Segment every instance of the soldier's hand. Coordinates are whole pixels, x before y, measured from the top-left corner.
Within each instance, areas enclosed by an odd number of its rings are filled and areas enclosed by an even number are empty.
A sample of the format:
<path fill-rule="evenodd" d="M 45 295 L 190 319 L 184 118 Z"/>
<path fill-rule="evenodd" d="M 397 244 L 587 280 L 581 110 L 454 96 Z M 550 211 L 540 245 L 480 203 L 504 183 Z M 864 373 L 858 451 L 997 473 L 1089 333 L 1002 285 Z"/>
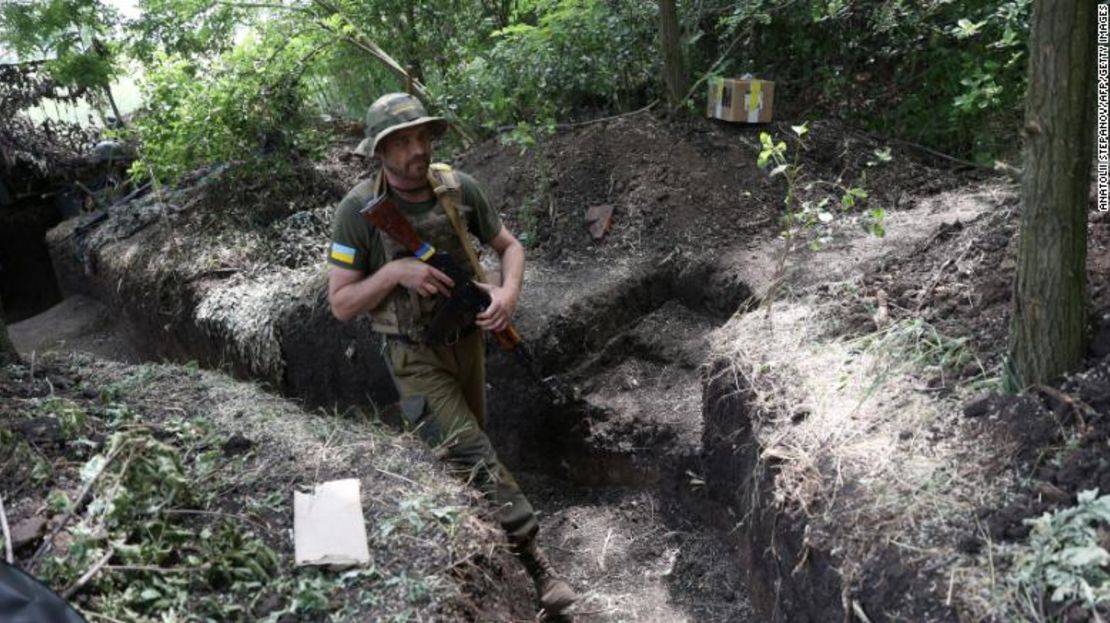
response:
<path fill-rule="evenodd" d="M 508 289 L 496 286 L 475 282 L 476 285 L 490 295 L 491 302 L 488 308 L 476 316 L 476 324 L 486 330 L 498 332 L 508 328 L 517 305 L 517 297 Z"/>
<path fill-rule="evenodd" d="M 408 257 L 395 260 L 391 262 L 397 274 L 397 282 L 404 287 L 417 293 L 423 297 L 430 297 L 438 293 L 448 297 L 454 282 L 447 275 L 435 268 L 413 257 Z"/>

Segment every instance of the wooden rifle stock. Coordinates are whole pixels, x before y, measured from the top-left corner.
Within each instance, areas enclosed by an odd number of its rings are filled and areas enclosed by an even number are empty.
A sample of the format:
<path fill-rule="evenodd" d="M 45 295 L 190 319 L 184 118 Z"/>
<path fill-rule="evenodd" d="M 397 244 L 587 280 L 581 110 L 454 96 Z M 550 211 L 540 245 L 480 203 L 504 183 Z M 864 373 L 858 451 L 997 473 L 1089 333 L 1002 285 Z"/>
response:
<path fill-rule="evenodd" d="M 422 261 L 440 267 L 445 263 L 454 269 L 450 275 L 456 282 L 455 291 L 464 286 L 456 278 L 466 272 L 461 270 L 450 256 L 444 254 L 440 261 L 433 261 L 437 253 L 435 247 L 421 239 L 419 235 L 399 208 L 384 193 L 369 200 L 360 213 L 367 222 L 384 232 Z M 520 346 L 523 340 L 512 324 L 502 330 L 493 333 L 503 350 L 511 351 Z M 472 286 L 474 290 L 483 301 L 477 311 L 484 311 L 490 302 L 488 294 L 476 286 Z"/>

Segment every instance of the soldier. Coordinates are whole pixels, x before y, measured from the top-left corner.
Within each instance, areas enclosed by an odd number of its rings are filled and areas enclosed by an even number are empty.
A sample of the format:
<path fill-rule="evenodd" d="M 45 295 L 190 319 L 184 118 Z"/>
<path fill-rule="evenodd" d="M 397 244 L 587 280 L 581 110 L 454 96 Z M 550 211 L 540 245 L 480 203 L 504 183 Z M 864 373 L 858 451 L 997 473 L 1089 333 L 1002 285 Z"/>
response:
<path fill-rule="evenodd" d="M 481 329 L 496 332 L 508 327 L 517 305 L 523 277 L 524 253 L 522 245 L 505 227 L 474 179 L 443 165 L 431 165 L 432 142 L 448 128 L 445 119 L 428 116 L 422 104 L 411 95 L 396 93 L 380 97 L 367 111 L 366 138 L 356 151 L 379 159 L 382 172 L 354 187 L 337 207 L 328 257 L 330 262 L 328 297 L 333 314 L 343 322 L 368 311 L 373 329 L 385 337 L 384 355 L 401 398 L 402 415 L 425 441 L 444 455 L 452 472 L 474 483 L 498 508 L 497 517 L 513 549 L 533 579 L 540 605 L 549 614 L 567 609 L 578 597 L 568 584 L 558 577 L 535 540 L 538 525 L 533 508 L 508 470 L 501 463 L 485 432 L 485 345 Z M 384 193 L 403 211 L 422 238 L 477 274 L 479 270 L 469 235 L 492 248 L 501 258 L 502 285 L 479 284 L 490 295 L 491 305 L 472 324 L 455 329 L 440 343 L 427 343 L 425 330 L 454 284 L 447 275 L 412 256 L 388 236 L 367 224 L 358 214 L 369 199 Z"/>

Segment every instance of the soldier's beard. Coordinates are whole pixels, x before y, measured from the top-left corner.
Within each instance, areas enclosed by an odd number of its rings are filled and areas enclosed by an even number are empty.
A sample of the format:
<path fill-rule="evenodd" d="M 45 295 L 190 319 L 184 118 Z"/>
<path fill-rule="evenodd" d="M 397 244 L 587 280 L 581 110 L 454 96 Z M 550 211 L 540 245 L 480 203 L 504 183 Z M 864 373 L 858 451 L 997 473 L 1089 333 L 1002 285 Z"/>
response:
<path fill-rule="evenodd" d="M 390 176 L 390 183 L 395 187 L 402 189 L 415 189 L 423 186 L 427 184 L 427 173 L 431 158 L 418 156 L 411 159 L 400 168 L 383 164 L 383 167 L 387 169 Z"/>
<path fill-rule="evenodd" d="M 418 157 L 413 158 L 410 162 L 405 165 L 406 172 L 411 172 L 411 177 L 416 178 L 422 178 L 427 175 L 427 170 L 430 164 L 430 157 Z"/>

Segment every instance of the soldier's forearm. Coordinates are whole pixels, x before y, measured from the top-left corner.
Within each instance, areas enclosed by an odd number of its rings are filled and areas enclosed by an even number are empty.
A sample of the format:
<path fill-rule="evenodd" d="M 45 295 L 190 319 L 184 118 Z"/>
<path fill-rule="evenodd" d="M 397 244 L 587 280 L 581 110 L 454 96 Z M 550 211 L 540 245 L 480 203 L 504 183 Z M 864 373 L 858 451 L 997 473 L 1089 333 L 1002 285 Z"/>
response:
<path fill-rule="evenodd" d="M 360 314 L 377 308 L 389 295 L 398 284 L 396 272 L 391 266 L 392 262 L 383 266 L 369 276 L 336 289 L 330 293 L 329 300 L 333 313 L 338 320 L 345 321 L 349 320 Z"/>
<path fill-rule="evenodd" d="M 524 271 L 524 263 L 525 259 L 523 247 L 520 243 L 514 240 L 511 244 L 507 245 L 500 255 L 502 278 L 502 287 L 508 289 L 512 292 L 514 299 L 518 297 L 521 291 Z"/>

